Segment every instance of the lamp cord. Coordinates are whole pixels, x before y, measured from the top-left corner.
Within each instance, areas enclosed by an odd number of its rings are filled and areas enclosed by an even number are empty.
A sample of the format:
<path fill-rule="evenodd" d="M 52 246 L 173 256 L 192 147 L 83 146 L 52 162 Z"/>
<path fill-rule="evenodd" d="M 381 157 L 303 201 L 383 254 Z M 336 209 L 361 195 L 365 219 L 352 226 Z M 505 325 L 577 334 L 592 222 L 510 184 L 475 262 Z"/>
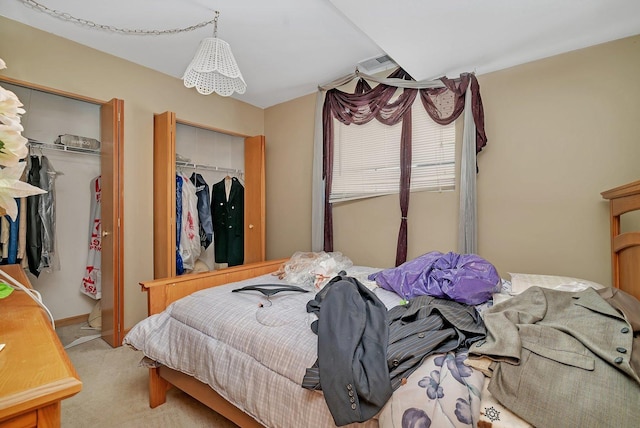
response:
<path fill-rule="evenodd" d="M 53 328 L 55 331 L 55 322 L 53 316 L 49 310 L 42 301 L 42 297 L 38 291 L 32 288 L 28 288 L 22 284 L 14 278 L 2 270 L 0 270 L 0 275 L 4 276 L 8 280 L 13 284 L 8 284 L 16 287 L 23 291 L 36 302 L 39 306 L 43 308 L 48 315 L 50 319 Z"/>
<path fill-rule="evenodd" d="M 128 35 L 159 35 L 174 34 L 196 30 L 213 23 L 215 26 L 215 31 L 217 31 L 217 18 L 219 14 L 216 10 L 216 17 L 212 20 L 200 22 L 200 23 L 186 27 L 162 30 L 131 29 L 121 28 L 109 25 L 98 24 L 90 20 L 75 17 L 68 13 L 50 8 L 34 0 L 17 0 L 24 4 L 24 5 L 59 19 L 95 29 L 98 29 Z"/>
<path fill-rule="evenodd" d="M 217 38 L 217 32 L 218 20 L 220 13 L 219 11 L 215 11 L 215 16 L 213 20 L 214 26 L 214 38 Z"/>

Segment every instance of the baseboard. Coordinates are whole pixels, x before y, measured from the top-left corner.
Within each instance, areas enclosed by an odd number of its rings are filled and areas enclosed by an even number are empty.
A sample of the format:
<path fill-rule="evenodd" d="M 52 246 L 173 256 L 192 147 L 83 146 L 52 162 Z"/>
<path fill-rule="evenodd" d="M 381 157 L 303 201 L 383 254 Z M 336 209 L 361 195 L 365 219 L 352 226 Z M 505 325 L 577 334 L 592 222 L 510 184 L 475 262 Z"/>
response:
<path fill-rule="evenodd" d="M 89 313 L 86 314 L 79 315 L 72 317 L 66 318 L 58 320 L 55 320 L 55 323 L 56 327 L 60 327 L 77 324 L 88 322 Z"/>

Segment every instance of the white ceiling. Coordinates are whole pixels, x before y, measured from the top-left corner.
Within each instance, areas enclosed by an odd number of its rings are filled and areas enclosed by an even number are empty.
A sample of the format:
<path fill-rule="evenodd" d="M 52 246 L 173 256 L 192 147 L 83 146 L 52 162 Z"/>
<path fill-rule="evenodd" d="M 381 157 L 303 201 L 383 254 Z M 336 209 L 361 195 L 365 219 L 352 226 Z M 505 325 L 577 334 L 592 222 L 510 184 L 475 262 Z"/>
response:
<path fill-rule="evenodd" d="M 473 71 L 482 74 L 541 58 L 640 33 L 640 0 L 285 0 L 1 0 L 0 15 L 100 50 L 180 79 L 202 38 L 213 36 L 213 25 L 189 32 L 157 36 L 126 35 L 95 29 L 54 17 L 24 3 L 34 3 L 98 24 L 133 30 L 163 30 L 186 27 L 213 19 L 215 10 L 219 10 L 218 37 L 229 43 L 248 86 L 246 93 L 232 97 L 262 108 L 315 92 L 317 86 L 354 71 L 360 61 L 387 54 L 417 80 L 437 78 L 443 75 L 456 76 L 461 72 Z"/>

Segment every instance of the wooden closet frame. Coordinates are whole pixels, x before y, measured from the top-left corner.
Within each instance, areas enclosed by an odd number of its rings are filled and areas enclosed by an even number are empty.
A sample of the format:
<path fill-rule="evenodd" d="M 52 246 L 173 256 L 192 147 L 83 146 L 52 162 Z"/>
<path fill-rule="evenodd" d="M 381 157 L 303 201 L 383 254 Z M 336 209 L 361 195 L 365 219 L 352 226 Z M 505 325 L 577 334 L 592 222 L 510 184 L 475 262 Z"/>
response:
<path fill-rule="evenodd" d="M 621 216 L 626 213 L 640 210 L 640 180 L 605 191 L 601 193 L 603 198 L 609 200 L 610 210 L 611 257 L 612 271 L 612 285 L 640 299 L 640 231 L 621 232 Z"/>
<path fill-rule="evenodd" d="M 176 185 L 175 181 L 176 169 L 176 128 L 178 124 L 244 138 L 245 142 L 245 224 L 244 228 L 245 250 L 245 263 L 265 261 L 266 255 L 265 219 L 266 209 L 265 186 L 265 136 L 253 137 L 179 119 L 174 112 L 168 111 L 154 115 L 154 186 L 153 191 L 154 203 L 154 279 L 176 277 L 176 258 L 175 253 L 176 231 L 176 209 L 175 205 Z M 247 251 L 251 244 L 253 251 Z"/>
<path fill-rule="evenodd" d="M 102 338 L 113 347 L 121 346 L 124 335 L 124 172 L 124 101 L 115 98 L 108 101 L 101 100 L 0 75 L 0 81 L 38 91 L 100 106 L 101 147 L 100 152 L 102 183 L 101 217 L 102 223 L 102 236 L 101 267 L 103 288 L 101 301 L 102 319 Z"/>

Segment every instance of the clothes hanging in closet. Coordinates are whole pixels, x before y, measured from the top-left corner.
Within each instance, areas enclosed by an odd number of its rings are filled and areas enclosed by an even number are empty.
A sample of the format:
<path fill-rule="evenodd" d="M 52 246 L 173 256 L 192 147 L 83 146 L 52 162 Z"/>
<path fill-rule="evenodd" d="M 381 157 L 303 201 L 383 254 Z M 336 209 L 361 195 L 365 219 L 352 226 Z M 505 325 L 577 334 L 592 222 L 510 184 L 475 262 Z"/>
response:
<path fill-rule="evenodd" d="M 59 261 L 56 253 L 55 238 L 55 216 L 56 212 L 55 195 L 55 180 L 57 173 L 46 156 L 41 156 L 41 166 L 39 187 L 47 192 L 40 195 L 38 211 L 42 222 L 42 249 L 40 261 L 38 269 L 40 273 L 44 271 L 50 272 L 59 269 Z"/>
<path fill-rule="evenodd" d="M 56 253 L 55 230 L 55 214 L 56 210 L 55 191 L 55 180 L 58 173 L 46 156 L 30 155 L 27 159 L 26 175 L 22 177 L 27 183 L 46 191 L 46 193 L 34 195 L 17 200 L 19 212 L 16 222 L 11 222 L 12 226 L 10 234 L 11 238 L 3 248 L 3 252 L 9 250 L 12 252 L 3 255 L 8 263 L 16 263 L 21 260 L 24 266 L 28 268 L 29 272 L 38 277 L 40 273 L 59 270 L 59 260 Z"/>
<path fill-rule="evenodd" d="M 184 268 L 181 254 L 180 249 L 180 244 L 182 229 L 182 189 L 183 181 L 181 175 L 176 175 L 176 242 L 175 246 L 176 250 L 176 274 L 181 276 L 184 272 Z"/>
<path fill-rule="evenodd" d="M 194 172 L 190 178 L 196 189 L 197 201 L 197 210 L 199 221 L 200 245 L 206 249 L 213 241 L 213 228 L 210 204 L 210 200 L 209 187 L 202 175 Z"/>
<path fill-rule="evenodd" d="M 5 218 L 9 224 L 9 239 L 7 245 L 7 256 L 6 256 L 8 264 L 13 264 L 17 263 L 18 249 L 19 232 L 19 228 L 21 212 L 20 205 L 21 207 L 21 199 L 16 198 L 16 202 L 18 209 L 18 215 L 15 221 L 11 220 L 10 216 L 5 216 Z M 3 258 L 5 257 L 3 250 Z"/>
<path fill-rule="evenodd" d="M 101 239 L 102 235 L 101 220 L 101 176 L 97 176 L 91 181 L 90 186 L 91 197 L 90 208 L 89 243 L 89 248 L 85 272 L 81 282 L 81 292 L 92 298 L 97 300 L 101 298 Z"/>
<path fill-rule="evenodd" d="M 23 197 L 16 200 L 18 207 L 18 217 L 17 219 L 19 223 L 18 228 L 18 236 L 17 261 L 21 261 L 26 268 L 26 242 L 27 220 L 27 197 Z"/>
<path fill-rule="evenodd" d="M 194 269 L 195 262 L 200 255 L 201 248 L 200 243 L 198 208 L 198 198 L 196 194 L 196 188 L 186 176 L 179 174 L 176 177 L 176 215 L 177 260 L 176 273 L 179 274 L 190 272 Z"/>
<path fill-rule="evenodd" d="M 241 265 L 244 260 L 244 188 L 237 178 L 225 177 L 226 178 L 213 185 L 211 207 L 214 235 L 215 263 L 226 263 L 230 266 Z"/>
<path fill-rule="evenodd" d="M 40 273 L 39 269 L 42 252 L 42 221 L 39 214 L 40 198 L 40 194 L 27 196 L 27 233 L 26 237 L 27 241 L 27 255 L 29 272 L 38 277 Z M 27 177 L 27 183 L 37 187 L 40 185 L 40 171 L 41 167 L 39 157 L 34 155 L 29 156 L 30 164 Z"/>

